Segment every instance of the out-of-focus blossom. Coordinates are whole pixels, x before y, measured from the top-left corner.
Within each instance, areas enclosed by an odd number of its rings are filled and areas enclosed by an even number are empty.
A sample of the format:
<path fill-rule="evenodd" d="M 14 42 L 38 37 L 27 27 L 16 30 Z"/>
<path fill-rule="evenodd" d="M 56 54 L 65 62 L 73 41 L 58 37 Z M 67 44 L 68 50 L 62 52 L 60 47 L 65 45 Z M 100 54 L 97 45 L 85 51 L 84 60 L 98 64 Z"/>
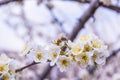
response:
<path fill-rule="evenodd" d="M 31 51 L 33 47 L 31 44 L 26 44 L 23 48 L 22 53 L 21 51 L 21 55 L 24 55 L 22 56 L 29 54 L 30 54 Z"/>
<path fill-rule="evenodd" d="M 9 57 L 4 54 L 1 54 L 0 57 L 0 79 L 7 80 L 16 80 L 14 79 L 18 76 L 15 75 L 20 73 L 16 73 L 16 69 L 20 67 L 22 67 L 17 63 L 19 62 L 15 63 L 16 60 L 14 59 L 9 58 Z"/>
<path fill-rule="evenodd" d="M 6 53 L 5 55 L 4 53 L 0 55 L 0 64 L 7 64 L 11 62 L 13 60 L 11 59 L 7 56 L 6 57 Z"/>
<path fill-rule="evenodd" d="M 12 60 L 13 59 L 8 58 L 5 54 L 1 54 L 0 57 L 0 74 L 2 75 L 8 72 L 9 70 L 9 65 Z"/>

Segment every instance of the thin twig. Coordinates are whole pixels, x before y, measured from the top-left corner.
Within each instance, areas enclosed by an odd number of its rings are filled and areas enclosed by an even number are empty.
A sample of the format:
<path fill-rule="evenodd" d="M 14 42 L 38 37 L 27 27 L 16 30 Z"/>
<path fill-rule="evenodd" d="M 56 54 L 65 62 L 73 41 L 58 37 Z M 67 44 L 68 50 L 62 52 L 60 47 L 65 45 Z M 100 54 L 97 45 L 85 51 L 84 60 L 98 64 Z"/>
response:
<path fill-rule="evenodd" d="M 116 12 L 120 12 L 120 7 L 112 5 L 107 5 L 109 6 L 105 5 L 102 5 L 103 7 L 116 11 Z"/>
<path fill-rule="evenodd" d="M 32 63 L 28 65 L 18 69 L 17 68 L 15 72 L 19 72 L 24 70 L 25 69 L 34 65 L 39 64 L 39 61 L 38 63 L 34 62 L 32 62 Z"/>
<path fill-rule="evenodd" d="M 113 4 L 107 5 L 106 5 L 101 2 L 99 2 L 99 5 L 106 8 L 110 9 L 117 12 L 120 12 L 120 7 L 119 6 L 111 5 Z M 81 3 L 90 3 L 90 0 L 84 0 L 86 1 L 78 0 L 74 0 Z"/>
<path fill-rule="evenodd" d="M 68 34 L 63 28 L 63 22 L 59 21 L 59 20 L 55 15 L 53 11 L 54 7 L 54 6 L 49 0 L 46 4 L 46 6 L 49 12 L 53 19 L 53 23 L 57 23 L 61 29 L 61 32 L 65 33 L 67 36 Z"/>

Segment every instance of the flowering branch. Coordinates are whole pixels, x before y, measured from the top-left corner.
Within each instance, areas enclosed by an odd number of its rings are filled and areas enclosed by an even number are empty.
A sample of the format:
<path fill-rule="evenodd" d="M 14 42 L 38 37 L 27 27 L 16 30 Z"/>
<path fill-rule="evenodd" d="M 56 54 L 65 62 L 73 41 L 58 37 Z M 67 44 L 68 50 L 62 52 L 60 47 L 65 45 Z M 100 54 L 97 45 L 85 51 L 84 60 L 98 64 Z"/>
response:
<path fill-rule="evenodd" d="M 72 32 L 72 34 L 70 38 L 70 40 L 74 41 L 72 40 L 74 40 L 81 29 L 84 28 L 85 23 L 87 22 L 89 18 L 93 15 L 95 11 L 99 6 L 98 4 L 99 0 L 93 0 L 90 5 L 90 6 L 86 11 L 84 15 L 83 13 L 83 15 L 80 19 L 78 24 L 74 29 Z M 46 68 L 43 74 L 48 73 L 49 74 L 52 68 L 51 69 L 48 65 L 47 70 Z M 44 75 L 44 78 L 41 79 L 47 78 L 45 77 L 48 75 Z"/>
<path fill-rule="evenodd" d="M 16 73 L 21 71 L 33 65 L 40 63 L 50 62 L 50 66 L 48 66 L 47 70 L 43 74 L 40 79 L 44 80 L 43 79 L 48 75 L 50 71 L 54 66 L 55 65 L 59 68 L 61 72 L 66 71 L 72 67 L 72 64 L 73 62 L 78 64 L 82 68 L 86 68 L 92 66 L 98 67 L 103 65 L 107 56 L 106 51 L 106 45 L 103 44 L 103 43 L 97 36 L 93 35 L 87 35 L 89 36 L 84 36 L 80 37 L 79 41 L 75 43 L 69 40 L 63 36 L 63 37 L 61 36 L 60 38 L 58 37 L 55 42 L 50 45 L 47 51 L 41 47 L 36 47 L 34 48 L 29 46 L 25 46 L 22 52 L 22 55 L 26 56 L 32 59 L 34 62 L 30 64 L 19 69 L 16 69 L 18 64 L 16 66 L 15 63 L 19 63 L 14 60 L 9 58 L 5 55 L 4 54 L 0 56 L 0 59 L 3 59 L 3 61 L 1 61 L 0 68 L 1 73 L 4 74 L 4 75 L 0 76 L 4 79 L 7 77 L 8 78 L 12 78 L 11 76 L 14 75 L 16 75 Z M 6 61 L 3 63 L 1 62 Z M 8 73 L 6 74 L 3 73 Z M 14 78 L 16 77 L 12 77 Z"/>
<path fill-rule="evenodd" d="M 63 44 L 61 40 L 57 42 L 60 42 L 58 43 L 54 43 L 51 47 L 53 48 L 45 54 L 45 50 L 44 52 L 43 48 L 39 49 L 34 49 L 30 47 L 26 46 L 24 50 L 25 54 L 25 55 L 29 55 L 35 62 L 32 63 L 19 69 L 16 69 L 15 72 L 19 72 L 33 65 L 43 62 L 47 62 L 47 60 L 48 60 L 52 61 L 50 63 L 51 66 L 48 66 L 47 68 L 42 75 L 41 78 L 43 80 L 49 73 L 54 66 L 56 64 L 60 71 L 66 71 L 71 66 L 71 62 L 75 62 L 79 64 L 79 65 L 90 66 L 89 59 L 92 59 L 94 65 L 97 66 L 102 65 L 100 64 L 105 62 L 98 62 L 102 59 L 106 58 L 106 54 L 104 54 L 102 53 L 106 50 L 106 46 L 95 36 L 83 36 L 85 37 L 81 37 L 80 42 L 76 43 L 68 42 L 69 41 L 64 41 L 63 40 Z M 71 36 L 70 39 L 71 40 L 73 41 L 74 40 L 81 29 L 84 28 L 85 23 L 88 21 L 91 16 L 93 16 L 93 15 L 98 7 L 99 7 L 99 0 L 93 0 L 93 2 L 92 0 L 88 9 L 87 9 L 83 15 L 79 20 L 79 21 L 78 25 L 74 28 Z M 9 62 L 5 62 L 7 63 L 5 64 L 0 65 L 1 69 L 5 67 L 6 70 L 2 71 L 3 73 L 8 71 L 10 67 L 12 69 L 10 71 L 13 69 L 9 66 L 8 65 Z M 67 46 L 71 48 L 64 48 L 62 47 L 66 45 L 64 43 L 67 43 Z M 49 53 L 47 57 L 46 59 L 46 56 L 47 53 Z M 13 72 L 8 72 L 11 74 Z M 100 55 L 98 54 L 102 54 L 102 56 Z M 7 75 L 3 75 L 3 77 L 5 76 Z M 90 54 L 92 55 L 87 55 Z M 51 67 L 52 65 L 53 67 Z M 81 44 L 82 43 L 84 44 Z M 33 54 L 35 55 L 32 55 Z"/>
<path fill-rule="evenodd" d="M 86 10 L 85 14 L 82 14 L 84 15 L 80 18 L 79 23 L 74 29 L 70 38 L 70 40 L 72 40 L 73 41 L 76 37 L 79 32 L 84 26 L 84 25 L 88 20 L 94 13 L 97 8 L 99 7 L 98 2 L 98 0 L 95 0 L 91 1 L 90 7 Z M 51 71 L 52 67 L 48 66 L 47 68 L 42 75 L 41 78 L 42 79 L 46 78 L 46 77 L 49 73 Z M 31 66 L 40 63 L 38 62 L 34 62 L 30 64 L 19 69 L 14 70 L 17 72 L 19 72 Z M 39 61 L 40 58 L 44 56 L 45 55 L 40 52 L 42 51 L 37 51 L 37 53 L 35 53 L 35 57 L 37 57 L 38 59 L 35 58 L 35 61 Z M 62 58 L 61 56 L 61 60 L 66 60 L 68 63 L 69 61 L 68 57 L 63 56 Z M 28 50 L 26 51 L 26 55 L 30 54 L 29 51 L 30 50 Z M 27 46 L 26 48 L 25 46 L 25 49 L 27 49 Z M 32 48 L 29 48 L 28 49 L 30 49 Z M 40 60 L 43 61 L 45 60 Z M 84 53 L 83 55 L 85 55 Z M 63 59 L 64 58 L 66 59 Z"/>

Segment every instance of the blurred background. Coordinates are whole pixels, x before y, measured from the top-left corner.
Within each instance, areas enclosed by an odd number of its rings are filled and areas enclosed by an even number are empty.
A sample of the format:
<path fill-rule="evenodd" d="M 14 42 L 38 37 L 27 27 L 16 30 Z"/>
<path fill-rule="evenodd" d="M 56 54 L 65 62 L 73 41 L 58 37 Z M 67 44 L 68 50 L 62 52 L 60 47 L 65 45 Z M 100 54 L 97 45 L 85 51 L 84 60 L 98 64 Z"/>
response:
<path fill-rule="evenodd" d="M 96 12 L 91 14 L 91 15 L 85 23 L 80 22 L 80 20 L 84 16 L 89 13 L 90 3 L 91 0 L 0 0 L 0 53 L 2 53 L 6 54 L 11 57 L 18 59 L 21 63 L 25 65 L 30 63 L 30 60 L 26 58 L 23 58 L 19 55 L 23 47 L 26 43 L 33 43 L 38 45 L 42 45 L 44 46 L 53 41 L 59 34 L 63 33 L 67 35 L 68 37 L 72 35 L 74 31 L 78 26 L 78 24 L 82 24 L 82 27 L 77 35 L 74 40 L 78 39 L 79 36 L 84 35 L 92 34 L 92 33 L 98 36 L 104 43 L 108 45 L 108 48 L 110 56 L 107 59 L 106 63 L 100 71 L 93 69 L 87 70 L 89 69 L 80 69 L 78 65 L 73 65 L 72 69 L 66 72 L 62 73 L 56 67 L 48 69 L 47 64 L 41 64 L 35 65 L 29 68 L 24 70 L 25 74 L 23 75 L 22 80 L 40 80 L 40 78 L 45 71 L 46 70 L 48 70 L 46 75 L 48 75 L 43 79 L 48 80 L 120 80 L 120 27 L 120 1 L 118 0 L 101 0 L 99 1 L 100 5 L 95 11 Z"/>

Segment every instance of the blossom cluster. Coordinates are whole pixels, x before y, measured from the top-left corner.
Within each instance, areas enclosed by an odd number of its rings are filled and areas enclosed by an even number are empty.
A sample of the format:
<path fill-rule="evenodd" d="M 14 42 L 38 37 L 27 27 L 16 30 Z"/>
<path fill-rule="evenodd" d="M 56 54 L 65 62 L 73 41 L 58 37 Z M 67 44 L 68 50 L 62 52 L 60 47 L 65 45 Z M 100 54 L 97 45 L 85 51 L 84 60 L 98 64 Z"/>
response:
<path fill-rule="evenodd" d="M 5 55 L 6 54 L 1 54 L 0 57 L 0 80 L 17 80 L 17 76 L 20 74 L 15 72 L 15 71 L 18 67 L 18 65 L 16 64 L 18 64 L 17 60 L 12 59 Z"/>
<path fill-rule="evenodd" d="M 78 41 L 74 42 L 71 41 L 67 38 L 63 36 L 59 38 L 58 38 L 52 43 L 45 47 L 40 47 L 42 46 L 36 47 L 35 48 L 32 44 L 31 46 L 27 45 L 24 48 L 22 52 L 22 55 L 24 55 L 28 57 L 34 61 L 35 62 L 45 63 L 46 62 L 50 62 L 50 66 L 52 66 L 56 65 L 60 70 L 62 72 L 67 70 L 70 69 L 73 64 L 73 63 L 77 63 L 81 68 L 85 68 L 90 66 L 94 66 L 98 68 L 98 67 L 102 66 L 105 62 L 107 60 L 105 60 L 108 55 L 107 52 L 107 47 L 97 36 L 93 35 L 89 35 L 87 36 L 81 36 Z"/>

